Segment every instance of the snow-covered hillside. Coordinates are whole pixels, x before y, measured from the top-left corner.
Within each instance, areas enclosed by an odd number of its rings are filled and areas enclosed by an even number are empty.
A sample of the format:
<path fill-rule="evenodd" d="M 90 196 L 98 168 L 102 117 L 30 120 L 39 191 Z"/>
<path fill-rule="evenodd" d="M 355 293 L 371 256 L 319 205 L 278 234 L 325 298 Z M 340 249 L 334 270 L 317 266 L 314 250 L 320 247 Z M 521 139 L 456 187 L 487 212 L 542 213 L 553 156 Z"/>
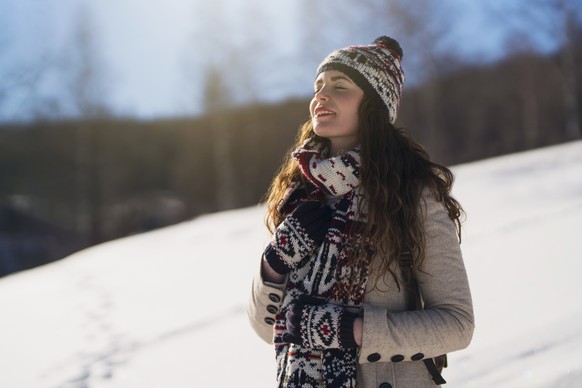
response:
<path fill-rule="evenodd" d="M 244 309 L 249 292 L 251 278 L 268 237 L 262 222 L 264 209 L 257 207 L 215 214 L 153 232 L 111 242 L 79 252 L 57 263 L 0 279 L 0 388 L 63 388 L 272 387 L 275 368 L 272 349 L 257 338 L 246 321 Z M 448 387 L 568 387 L 582 386 L 582 309 L 577 284 L 582 273 L 580 233 L 582 229 L 582 140 L 558 146 L 454 167 L 457 178 L 455 194 L 468 212 L 462 246 L 473 292 L 477 326 L 473 342 L 468 349 L 450 355 L 450 366 L 445 372 Z"/>

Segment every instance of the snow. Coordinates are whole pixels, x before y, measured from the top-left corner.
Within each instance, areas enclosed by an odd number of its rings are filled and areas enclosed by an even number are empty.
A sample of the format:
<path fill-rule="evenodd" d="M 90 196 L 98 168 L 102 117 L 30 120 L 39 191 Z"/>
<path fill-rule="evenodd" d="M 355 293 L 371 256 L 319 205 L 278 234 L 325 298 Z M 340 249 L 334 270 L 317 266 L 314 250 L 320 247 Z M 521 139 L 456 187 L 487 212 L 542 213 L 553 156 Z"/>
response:
<path fill-rule="evenodd" d="M 269 237 L 263 225 L 264 208 L 260 206 L 209 215 L 160 230 L 106 243 L 77 253 L 59 262 L 0 279 L 0 365 L 0 387 L 14 388 L 253 387 L 272 387 L 275 368 L 272 349 L 257 338 L 246 320 L 245 308 L 258 258 Z M 454 191 L 469 216 L 464 226 L 462 247 L 473 293 L 477 328 L 470 348 L 449 355 L 449 368 L 444 371 L 449 387 L 577 387 L 582 376 L 582 306 L 577 295 L 577 281 L 582 272 L 579 232 L 582 228 L 582 140 L 556 146 L 453 167 L 457 180 Z"/>

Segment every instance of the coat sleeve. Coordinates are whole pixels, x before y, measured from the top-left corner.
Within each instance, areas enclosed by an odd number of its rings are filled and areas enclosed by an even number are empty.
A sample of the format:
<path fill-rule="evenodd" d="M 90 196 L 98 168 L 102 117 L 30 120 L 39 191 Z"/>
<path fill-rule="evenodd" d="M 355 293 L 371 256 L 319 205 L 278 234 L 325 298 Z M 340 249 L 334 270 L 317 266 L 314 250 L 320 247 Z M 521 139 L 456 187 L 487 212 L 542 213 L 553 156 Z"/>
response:
<path fill-rule="evenodd" d="M 424 213 L 425 241 L 425 258 L 421 271 L 414 272 L 425 304 L 423 311 L 390 311 L 384 307 L 364 304 L 363 331 L 362 347 L 360 354 L 360 363 L 420 360 L 462 349 L 469 345 L 474 331 L 474 320 L 471 296 L 466 272 L 454 225 L 450 219 L 443 204 L 435 200 L 432 195 L 424 195 L 421 202 Z"/>
<path fill-rule="evenodd" d="M 272 344 L 273 340 L 275 316 L 278 312 L 284 296 L 286 281 L 282 284 L 271 283 L 263 280 L 261 273 L 260 265 L 259 270 L 255 273 L 252 284 L 251 296 L 247 308 L 247 314 L 252 327 L 259 337 L 267 343 Z"/>

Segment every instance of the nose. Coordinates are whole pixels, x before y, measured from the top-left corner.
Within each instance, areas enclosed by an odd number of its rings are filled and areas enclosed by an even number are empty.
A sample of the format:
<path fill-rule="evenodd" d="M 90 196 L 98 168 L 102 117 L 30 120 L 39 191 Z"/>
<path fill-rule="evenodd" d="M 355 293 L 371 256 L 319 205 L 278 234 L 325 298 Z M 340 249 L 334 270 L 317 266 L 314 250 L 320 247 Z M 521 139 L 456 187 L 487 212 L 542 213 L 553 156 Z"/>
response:
<path fill-rule="evenodd" d="M 321 87 L 320 90 L 315 93 L 314 98 L 317 102 L 324 102 L 329 100 L 329 97 L 327 93 L 327 89 L 325 87 Z"/>

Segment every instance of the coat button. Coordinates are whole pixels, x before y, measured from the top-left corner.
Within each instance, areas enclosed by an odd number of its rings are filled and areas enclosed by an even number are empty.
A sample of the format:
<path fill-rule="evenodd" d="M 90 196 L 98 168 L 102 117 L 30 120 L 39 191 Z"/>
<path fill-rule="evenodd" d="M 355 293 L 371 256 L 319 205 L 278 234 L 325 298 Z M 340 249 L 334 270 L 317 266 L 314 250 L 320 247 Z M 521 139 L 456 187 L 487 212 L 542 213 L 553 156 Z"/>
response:
<path fill-rule="evenodd" d="M 410 358 L 414 361 L 418 361 L 423 359 L 424 358 L 424 354 L 422 353 L 418 353 L 414 355 Z"/>
<path fill-rule="evenodd" d="M 402 355 L 393 355 L 395 356 L 391 357 L 391 361 L 394 362 L 400 362 L 404 360 L 404 356 Z"/>
<path fill-rule="evenodd" d="M 389 383 L 383 383 L 379 385 L 379 388 L 392 388 L 392 385 Z"/>
<path fill-rule="evenodd" d="M 278 303 L 282 300 L 281 299 L 277 294 L 272 293 L 268 295 L 268 298 L 273 302 Z"/>
<path fill-rule="evenodd" d="M 273 318 L 269 317 L 268 317 L 263 320 L 269 325 L 273 325 L 275 322 L 275 320 Z"/>
<path fill-rule="evenodd" d="M 268 312 L 272 314 L 276 314 L 278 312 L 278 308 L 276 306 L 272 305 L 268 305 L 266 309 L 267 309 Z"/>
<path fill-rule="evenodd" d="M 381 356 L 379 353 L 371 353 L 367 358 L 368 361 L 371 362 L 376 362 L 380 360 Z"/>

